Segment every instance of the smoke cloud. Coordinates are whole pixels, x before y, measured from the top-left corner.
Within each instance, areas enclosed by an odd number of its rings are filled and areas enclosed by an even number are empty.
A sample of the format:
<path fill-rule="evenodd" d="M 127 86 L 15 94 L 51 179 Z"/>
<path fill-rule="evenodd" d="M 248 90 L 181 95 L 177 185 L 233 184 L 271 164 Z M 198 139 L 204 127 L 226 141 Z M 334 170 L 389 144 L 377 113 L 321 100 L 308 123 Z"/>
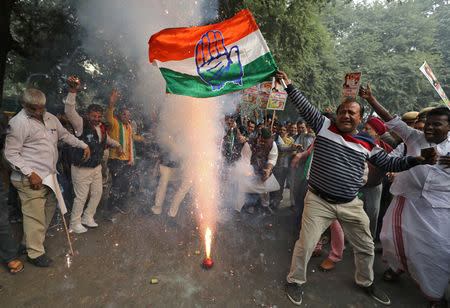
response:
<path fill-rule="evenodd" d="M 217 2 L 208 0 L 184 1 L 103 0 L 101 1 L 81 1 L 78 9 L 80 22 L 87 31 L 87 39 L 83 47 L 90 55 L 97 56 L 104 54 L 105 45 L 97 43 L 101 40 L 111 42 L 119 49 L 122 55 L 138 64 L 135 84 L 130 85 L 135 100 L 145 101 L 144 113 L 149 114 L 155 107 L 159 112 L 159 121 L 157 133 L 160 146 L 167 152 L 171 159 L 181 159 L 182 176 L 188 177 L 192 182 L 194 191 L 194 205 L 197 209 L 197 215 L 202 235 L 207 226 L 213 229 L 218 214 L 217 207 L 221 201 L 219 197 L 219 175 L 221 163 L 220 145 L 223 132 L 222 121 L 224 114 L 234 110 L 237 95 L 233 94 L 214 99 L 199 99 L 165 94 L 165 83 L 158 69 L 148 62 L 148 41 L 151 35 L 165 28 L 196 26 L 207 24 L 217 20 Z M 121 76 L 117 76 L 118 84 L 122 83 Z"/>

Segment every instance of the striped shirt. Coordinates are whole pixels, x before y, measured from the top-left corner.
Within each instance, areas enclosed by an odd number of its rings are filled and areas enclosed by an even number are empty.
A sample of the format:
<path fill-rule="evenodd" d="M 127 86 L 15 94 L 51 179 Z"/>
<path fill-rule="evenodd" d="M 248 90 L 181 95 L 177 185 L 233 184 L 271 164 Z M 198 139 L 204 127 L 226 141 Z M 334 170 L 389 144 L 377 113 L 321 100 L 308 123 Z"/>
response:
<path fill-rule="evenodd" d="M 409 156 L 400 158 L 396 157 L 389 157 L 386 152 L 375 144 L 374 140 L 367 135 L 352 135 L 339 132 L 336 126 L 329 119 L 322 115 L 318 109 L 310 104 L 308 100 L 293 85 L 289 85 L 286 90 L 295 107 L 298 109 L 301 116 L 311 127 L 315 131 L 316 135 L 313 158 L 309 175 L 309 184 L 314 189 L 331 197 L 342 201 L 342 203 L 349 202 L 356 197 L 363 183 L 363 176 L 366 160 L 385 171 L 398 172 L 406 170 L 418 164 L 417 160 L 413 157 Z"/>

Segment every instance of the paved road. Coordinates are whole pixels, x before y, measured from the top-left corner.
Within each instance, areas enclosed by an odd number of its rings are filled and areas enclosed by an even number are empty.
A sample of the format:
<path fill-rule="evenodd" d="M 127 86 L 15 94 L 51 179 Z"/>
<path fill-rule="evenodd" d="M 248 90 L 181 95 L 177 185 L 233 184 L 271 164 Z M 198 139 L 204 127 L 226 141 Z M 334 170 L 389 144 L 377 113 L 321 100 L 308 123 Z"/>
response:
<path fill-rule="evenodd" d="M 0 276 L 0 284 L 5 288 L 0 293 L 0 307 L 213 307 L 293 307 L 284 294 L 283 288 L 295 239 L 293 213 L 285 206 L 274 215 L 233 215 L 232 210 L 224 209 L 220 211 L 213 242 L 212 256 L 216 264 L 211 270 L 205 271 L 199 266 L 203 258 L 203 241 L 197 230 L 197 223 L 191 216 L 190 199 L 183 203 L 176 225 L 168 222 L 165 216 L 157 217 L 141 213 L 141 209 L 148 207 L 148 202 L 143 199 L 135 198 L 129 202 L 135 211 L 127 215 L 122 215 L 115 224 L 98 219 L 100 227 L 80 235 L 72 234 L 73 244 L 76 251 L 69 268 L 67 263 L 65 235 L 60 225 L 50 230 L 46 243 L 49 255 L 55 260 L 51 268 L 38 268 L 25 262 L 25 271 L 15 276 L 8 275 L 5 268 Z M 308 283 L 302 307 L 383 307 L 358 290 L 353 281 L 354 266 L 351 248 L 347 245 L 343 260 L 334 271 L 326 273 L 316 270 L 323 258 L 314 258 L 310 261 Z M 393 303 L 392 307 L 426 307 L 426 302 L 417 287 L 405 276 L 397 284 L 388 284 L 378 280 L 386 267 L 381 261 L 381 256 L 377 254 L 375 265 L 376 282 L 389 293 Z M 158 284 L 150 283 L 153 278 L 160 279 Z M 196 250 L 201 250 L 201 255 L 196 254 Z"/>

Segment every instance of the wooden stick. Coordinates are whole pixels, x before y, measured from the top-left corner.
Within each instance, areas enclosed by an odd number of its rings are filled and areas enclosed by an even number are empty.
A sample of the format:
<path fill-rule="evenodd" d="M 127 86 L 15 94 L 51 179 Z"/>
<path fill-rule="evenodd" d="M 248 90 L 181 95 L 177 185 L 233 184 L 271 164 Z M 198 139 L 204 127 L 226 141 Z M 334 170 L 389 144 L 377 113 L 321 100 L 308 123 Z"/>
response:
<path fill-rule="evenodd" d="M 71 242 L 70 237 L 67 226 L 66 221 L 64 216 L 65 215 L 61 213 L 62 215 L 62 217 L 66 233 L 67 238 L 69 245 L 70 251 L 72 256 L 74 256 L 74 254 Z"/>
<path fill-rule="evenodd" d="M 267 127 L 267 109 L 265 109 L 265 115 L 264 126 Z"/>
<path fill-rule="evenodd" d="M 64 214 L 62 212 L 60 208 L 59 209 L 60 211 L 62 216 L 63 222 L 64 225 L 67 238 L 70 250 L 72 256 L 74 256 L 74 254 L 72 246 L 68 229 Z M 59 186 L 57 180 L 56 182 L 56 178 L 55 174 L 52 175 L 53 181 L 53 185 L 55 186 L 55 190 L 59 190 Z M 56 192 L 55 193 L 56 195 Z"/>
<path fill-rule="evenodd" d="M 271 125 L 271 133 L 273 129 L 273 127 L 275 116 L 276 110 L 273 110 L 273 115 Z"/>

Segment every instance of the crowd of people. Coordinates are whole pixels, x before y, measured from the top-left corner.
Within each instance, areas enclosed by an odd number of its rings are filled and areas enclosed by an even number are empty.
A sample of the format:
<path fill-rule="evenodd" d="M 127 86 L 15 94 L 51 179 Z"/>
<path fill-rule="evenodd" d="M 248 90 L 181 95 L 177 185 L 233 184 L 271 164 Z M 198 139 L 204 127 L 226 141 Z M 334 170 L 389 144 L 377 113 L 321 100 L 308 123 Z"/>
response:
<path fill-rule="evenodd" d="M 432 307 L 439 307 L 450 279 L 450 165 L 450 109 L 446 107 L 426 108 L 419 112 L 409 111 L 401 117 L 391 115 L 375 98 L 369 85 L 360 89 L 359 96 L 370 105 L 379 117 L 370 117 L 363 123 L 364 105 L 355 98 L 344 100 L 334 113 L 330 108 L 321 112 L 308 101 L 281 70 L 276 80 L 285 82 L 289 100 L 298 110 L 302 120 L 282 122 L 275 119 L 259 120 L 256 111 L 252 117 L 242 117 L 239 110 L 223 119 L 224 135 L 221 145 L 225 175 L 224 185 L 230 184 L 226 177 L 234 176 L 232 183 L 237 192 L 233 200 L 233 210 L 239 215 L 244 212 L 250 215 L 272 215 L 287 203 L 296 221 L 299 236 L 294 248 L 286 288 L 287 297 L 295 304 L 300 305 L 304 296 L 308 263 L 311 257 L 322 255 L 322 236 L 329 227 L 331 236 L 331 250 L 320 266 L 325 271 L 333 270 L 342 259 L 345 239 L 353 246 L 355 258 L 355 282 L 379 303 L 390 305 L 390 300 L 386 293 L 374 285 L 375 242 L 380 238 L 383 258 L 389 265 L 382 277 L 387 281 L 396 281 L 401 273 L 406 273 L 417 283 Z M 192 185 L 191 175 L 185 171 L 185 163 L 168 155 L 154 140 L 137 135 L 129 108 L 114 109 L 119 97 L 116 88 L 111 94 L 103 123 L 104 107 L 96 104 L 89 105 L 83 117 L 77 109 L 76 93 L 81 84 L 76 76 L 68 78 L 69 92 L 64 102 L 64 109 L 54 113 L 46 112 L 46 95 L 37 89 L 26 89 L 21 101 L 23 109 L 10 120 L 7 128 L 2 118 L 2 143 L 4 160 L 10 169 L 10 177 L 4 179 L 5 189 L 9 189 L 11 198 L 17 193 L 23 228 L 22 244 L 17 243 L 11 234 L 10 219 L 18 216 L 14 206 L 10 211 L 2 202 L 0 213 L 0 258 L 5 262 L 10 273 L 14 274 L 22 271 L 25 267 L 18 257 L 23 252 L 27 254 L 27 261 L 35 266 L 48 267 L 52 263 L 44 247 L 45 236 L 56 210 L 55 184 L 61 187 L 67 207 L 71 209 L 69 229 L 78 234 L 99 226 L 97 208 L 102 199 L 106 199 L 105 218 L 114 222 L 117 216 L 128 213 L 127 197 L 135 185 L 136 165 L 136 144 L 143 143 L 157 152 L 152 168 L 158 180 L 150 209 L 152 215 L 161 215 L 168 185 L 172 180 L 180 182 L 170 203 L 168 217 L 175 217 L 182 202 Z M 104 192 L 105 176 L 110 181 L 109 190 Z M 176 152 L 176 143 L 171 147 Z"/>

